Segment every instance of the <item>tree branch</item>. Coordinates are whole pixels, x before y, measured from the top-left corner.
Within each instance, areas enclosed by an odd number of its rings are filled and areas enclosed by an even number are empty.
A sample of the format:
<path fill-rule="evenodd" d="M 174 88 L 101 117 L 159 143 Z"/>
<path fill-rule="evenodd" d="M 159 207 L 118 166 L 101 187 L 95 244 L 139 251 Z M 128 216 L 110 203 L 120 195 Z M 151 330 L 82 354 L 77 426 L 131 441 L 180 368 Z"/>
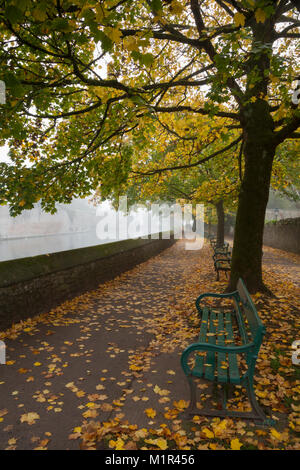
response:
<path fill-rule="evenodd" d="M 288 124 L 279 131 L 275 132 L 275 144 L 278 145 L 282 143 L 285 139 L 292 137 L 297 130 L 300 126 L 300 115 L 298 115 L 293 118 Z"/>
<path fill-rule="evenodd" d="M 182 105 L 184 106 L 170 106 L 166 107 L 160 106 L 151 106 L 152 109 L 156 112 L 169 113 L 179 111 L 177 112 L 185 111 L 203 115 L 209 115 L 210 111 L 205 110 L 202 108 L 195 109 L 190 106 L 186 106 Z M 228 118 L 236 120 L 240 120 L 240 117 L 238 113 L 227 112 L 223 111 L 219 111 L 215 113 L 215 116 L 220 117 Z"/>
<path fill-rule="evenodd" d="M 241 134 L 237 139 L 222 149 L 219 150 L 210 155 L 195 162 L 190 164 L 174 166 L 172 167 L 166 167 L 149 171 L 150 172 L 143 172 L 133 171 L 133 173 L 141 175 L 146 176 L 157 174 L 167 171 L 179 170 L 184 169 L 195 167 L 210 160 L 215 157 L 229 150 L 236 145 L 242 140 L 243 136 Z"/>

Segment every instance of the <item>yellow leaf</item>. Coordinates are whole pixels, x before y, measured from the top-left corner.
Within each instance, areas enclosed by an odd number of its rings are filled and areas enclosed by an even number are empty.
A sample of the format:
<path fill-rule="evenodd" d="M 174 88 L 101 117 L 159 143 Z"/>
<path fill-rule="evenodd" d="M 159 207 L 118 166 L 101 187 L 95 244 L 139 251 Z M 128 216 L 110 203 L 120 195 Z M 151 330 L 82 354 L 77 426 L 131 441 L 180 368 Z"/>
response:
<path fill-rule="evenodd" d="M 87 410 L 87 411 L 83 413 L 84 418 L 95 418 L 99 415 L 98 414 L 96 410 L 92 410 L 91 409 Z"/>
<path fill-rule="evenodd" d="M 238 438 L 231 440 L 231 449 L 234 450 L 240 450 L 240 448 L 241 448 L 243 444 L 240 442 Z"/>
<path fill-rule="evenodd" d="M 111 448 L 115 448 L 117 450 L 123 450 L 124 448 L 124 441 L 120 438 L 119 437 L 116 441 L 112 440 L 109 441 L 109 447 Z"/>
<path fill-rule="evenodd" d="M 124 47 L 129 50 L 132 51 L 134 50 L 137 51 L 139 50 L 138 44 L 136 38 L 129 36 L 131 37 L 126 37 L 123 42 L 124 43 Z"/>
<path fill-rule="evenodd" d="M 147 429 L 143 428 L 135 432 L 135 436 L 137 439 L 141 439 L 145 438 L 148 434 L 148 433 Z"/>
<path fill-rule="evenodd" d="M 111 448 L 115 448 L 116 445 L 116 441 L 112 440 L 110 440 L 109 443 L 109 447 Z"/>
<path fill-rule="evenodd" d="M 242 26 L 246 25 L 245 24 L 245 20 L 246 20 L 245 16 L 241 13 L 236 13 L 234 16 L 234 21 L 237 27 Z"/>
<path fill-rule="evenodd" d="M 280 433 L 275 430 L 277 429 L 272 428 L 271 430 L 271 434 L 275 439 L 280 440 L 282 439 L 282 437 Z"/>
<path fill-rule="evenodd" d="M 154 409 L 150 408 L 149 408 L 145 410 L 146 415 L 151 418 L 154 418 L 156 415 L 156 411 Z"/>
<path fill-rule="evenodd" d="M 21 423 L 26 422 L 30 425 L 34 424 L 35 422 L 35 420 L 40 419 L 40 416 L 36 413 L 34 412 L 30 412 L 27 414 L 22 415 L 20 419 Z"/>
<path fill-rule="evenodd" d="M 259 22 L 264 23 L 266 19 L 265 11 L 260 8 L 259 8 L 255 11 L 255 15 L 256 21 L 258 24 Z"/>
<path fill-rule="evenodd" d="M 162 438 L 158 438 L 156 441 L 156 445 L 162 450 L 166 450 L 168 447 L 167 442 L 166 440 Z"/>
<path fill-rule="evenodd" d="M 221 435 L 222 433 L 226 428 L 228 423 L 226 419 L 225 419 L 219 423 L 215 425 L 213 425 L 213 429 L 216 436 Z"/>
<path fill-rule="evenodd" d="M 110 39 L 115 43 L 117 44 L 121 42 L 121 40 L 122 32 L 117 28 L 107 28 L 106 27 L 105 32 Z"/>
<path fill-rule="evenodd" d="M 176 0 L 173 0 L 171 4 L 170 8 L 172 12 L 172 13 L 180 15 L 184 9 L 186 5 L 182 4 Z"/>
<path fill-rule="evenodd" d="M 201 431 L 205 434 L 207 438 L 211 439 L 214 438 L 214 433 L 207 428 L 203 428 Z"/>
<path fill-rule="evenodd" d="M 159 394 L 161 396 L 165 396 L 169 394 L 170 392 L 171 391 L 160 389 L 161 388 L 157 385 L 155 385 L 154 389 L 153 389 L 155 393 Z"/>
<path fill-rule="evenodd" d="M 174 401 L 174 405 L 178 410 L 182 410 L 188 407 L 188 402 L 184 400 L 179 400 L 178 402 Z"/>
<path fill-rule="evenodd" d="M 130 371 L 131 370 L 138 371 L 142 369 L 142 367 L 137 366 L 133 364 L 129 366 Z"/>
<path fill-rule="evenodd" d="M 115 449 L 118 450 L 123 450 L 124 445 L 124 441 L 120 438 L 118 438 L 116 442 Z"/>

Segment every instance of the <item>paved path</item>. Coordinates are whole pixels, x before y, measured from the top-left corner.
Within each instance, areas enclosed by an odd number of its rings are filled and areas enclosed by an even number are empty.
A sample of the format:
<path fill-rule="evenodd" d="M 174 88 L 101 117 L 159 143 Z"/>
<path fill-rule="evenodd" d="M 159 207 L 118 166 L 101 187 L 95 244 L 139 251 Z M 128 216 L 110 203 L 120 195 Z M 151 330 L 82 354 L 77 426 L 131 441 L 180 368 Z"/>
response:
<path fill-rule="evenodd" d="M 97 420 L 104 421 L 122 410 L 122 405 L 125 401 L 133 422 L 150 421 L 143 410 L 157 405 L 158 396 L 149 385 L 145 390 L 145 382 L 162 387 L 174 377 L 165 373 L 167 369 L 180 375 L 176 396 L 189 398 L 179 365 L 178 353 L 165 354 L 161 363 L 160 343 L 157 350 L 155 342 L 162 317 L 165 316 L 163 335 L 173 326 L 172 313 L 168 319 L 168 313 L 175 301 L 176 291 L 183 278 L 187 278 L 199 265 L 199 252 L 185 251 L 183 241 L 118 278 L 57 308 L 40 323 L 27 327 L 14 339 L 5 340 L 7 347 L 7 366 L 0 366 L 0 450 L 5 448 L 16 439 L 16 449 L 31 449 L 45 446 L 49 449 L 67 449 L 78 448 L 78 441 L 68 439 L 74 428 L 82 424 L 85 412 L 97 415 Z M 140 371 L 140 365 L 146 372 L 149 376 L 145 377 Z M 35 421 L 33 412 L 40 416 Z M 32 418 L 34 423 L 28 424 Z"/>
<path fill-rule="evenodd" d="M 211 257 L 209 245 L 200 251 L 186 251 L 184 242 L 180 241 L 162 253 L 93 291 L 65 303 L 37 321 L 19 327 L 5 341 L 7 345 L 7 365 L 0 368 L 0 448 L 33 449 L 39 448 L 58 449 L 78 449 L 79 440 L 68 438 L 75 428 L 80 426 L 85 419 L 95 419 L 102 422 L 117 416 L 139 426 L 154 426 L 165 420 L 164 415 L 175 400 L 189 400 L 188 388 L 179 361 L 182 350 L 193 339 L 185 312 L 193 310 L 194 296 L 190 295 L 189 288 L 194 291 L 201 276 L 202 290 L 206 279 L 211 283 L 215 278 L 212 263 L 201 264 L 202 259 Z M 154 409 L 157 415 L 153 418 L 144 412 L 148 409 Z M 277 254 L 278 262 L 284 263 L 284 257 Z"/>

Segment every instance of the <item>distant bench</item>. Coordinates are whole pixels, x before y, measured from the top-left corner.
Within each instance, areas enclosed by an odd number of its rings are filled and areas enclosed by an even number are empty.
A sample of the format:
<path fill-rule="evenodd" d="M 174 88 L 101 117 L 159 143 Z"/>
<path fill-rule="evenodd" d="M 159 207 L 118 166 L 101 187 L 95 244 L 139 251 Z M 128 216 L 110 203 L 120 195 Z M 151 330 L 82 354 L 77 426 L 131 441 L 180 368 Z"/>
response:
<path fill-rule="evenodd" d="M 227 278 L 227 274 L 231 269 L 231 254 L 229 244 L 228 242 L 224 242 L 222 245 L 218 245 L 217 239 L 213 237 L 209 237 L 212 248 L 214 253 L 213 256 L 214 268 L 217 274 L 217 279 L 219 282 L 220 276 L 220 272 L 224 272 Z"/>
<path fill-rule="evenodd" d="M 209 416 L 227 416 L 253 419 L 266 424 L 271 424 L 257 403 L 253 387 L 253 381 L 256 361 L 262 342 L 265 330 L 243 280 L 239 279 L 236 291 L 226 294 L 205 293 L 199 296 L 196 301 L 196 306 L 201 318 L 201 323 L 198 341 L 185 349 L 181 357 L 181 365 L 190 385 L 191 398 L 188 413 Z M 205 379 L 212 382 L 223 385 L 223 392 L 225 385 L 240 385 L 246 387 L 249 400 L 252 408 L 251 412 L 227 410 L 227 398 L 224 392 L 222 410 L 196 409 L 196 389 L 195 378 Z M 233 300 L 233 307 L 228 310 L 223 307 L 213 308 L 202 306 L 202 299 L 207 298 L 229 299 Z M 244 371 L 240 359 L 243 354 L 245 358 Z"/>

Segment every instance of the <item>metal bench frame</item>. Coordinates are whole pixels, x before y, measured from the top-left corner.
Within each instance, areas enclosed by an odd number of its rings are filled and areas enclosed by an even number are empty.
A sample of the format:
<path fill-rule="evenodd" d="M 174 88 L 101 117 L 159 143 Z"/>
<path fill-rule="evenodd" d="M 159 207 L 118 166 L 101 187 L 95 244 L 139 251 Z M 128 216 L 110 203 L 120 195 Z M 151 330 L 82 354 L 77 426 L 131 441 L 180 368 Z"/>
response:
<path fill-rule="evenodd" d="M 213 246 L 214 254 L 213 253 L 214 268 L 217 274 L 217 281 L 221 280 L 220 279 L 220 271 L 226 272 L 225 273 L 227 279 L 227 272 L 230 272 L 231 268 L 231 254 L 229 245 L 226 241 L 223 246 L 211 245 Z"/>

